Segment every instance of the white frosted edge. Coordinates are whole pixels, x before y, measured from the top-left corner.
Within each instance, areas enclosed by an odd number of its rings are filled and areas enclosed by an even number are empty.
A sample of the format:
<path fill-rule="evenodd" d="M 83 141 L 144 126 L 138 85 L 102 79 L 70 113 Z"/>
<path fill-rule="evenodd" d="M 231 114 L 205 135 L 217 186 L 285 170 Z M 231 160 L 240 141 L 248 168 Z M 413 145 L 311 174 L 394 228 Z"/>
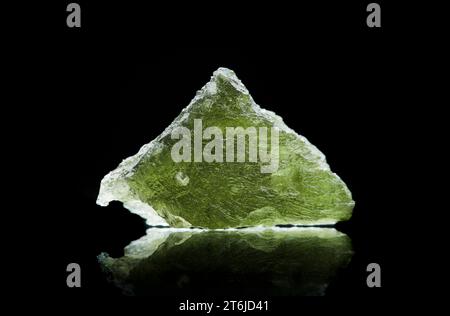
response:
<path fill-rule="evenodd" d="M 168 223 L 160 216 L 157 213 L 150 205 L 139 200 L 133 200 L 124 203 L 124 207 L 136 214 L 139 215 L 145 219 L 148 225 L 159 225 L 168 226 Z"/>

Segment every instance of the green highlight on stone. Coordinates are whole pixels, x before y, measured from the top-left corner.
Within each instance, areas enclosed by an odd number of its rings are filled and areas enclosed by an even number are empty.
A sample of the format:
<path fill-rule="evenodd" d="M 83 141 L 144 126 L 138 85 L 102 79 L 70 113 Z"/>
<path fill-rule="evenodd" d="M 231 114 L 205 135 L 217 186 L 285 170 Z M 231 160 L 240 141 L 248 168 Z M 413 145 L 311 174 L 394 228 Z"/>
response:
<path fill-rule="evenodd" d="M 167 228 L 163 229 L 152 228 L 147 230 L 147 234 L 126 247 L 124 257 L 112 258 L 104 252 L 98 256 L 100 265 L 110 281 L 127 295 L 213 295 L 217 294 L 232 295 L 305 295 L 312 296 L 325 295 L 328 287 L 336 278 L 339 273 L 347 267 L 353 255 L 350 237 L 332 228 L 259 228 L 216 230 L 184 229 Z"/>
<path fill-rule="evenodd" d="M 104 206 L 114 200 L 123 202 L 124 207 L 146 219 L 148 225 L 160 225 L 176 227 L 226 228 L 248 226 L 269 226 L 285 224 L 302 225 L 326 225 L 350 219 L 354 205 L 351 194 L 344 182 L 331 170 L 323 154 L 305 138 L 286 126 L 281 118 L 274 113 L 260 108 L 254 101 L 245 87 L 231 70 L 219 67 L 208 83 L 199 91 L 191 102 L 162 134 L 141 148 L 137 154 L 124 160 L 118 167 L 103 178 L 97 204 Z M 171 138 L 171 133 L 181 126 L 193 131 L 195 120 L 201 120 L 204 127 L 218 127 L 225 136 L 227 127 L 259 128 L 276 129 L 279 134 L 279 159 L 276 171 L 262 174 L 261 169 L 262 161 L 229 162 L 174 162 L 170 151 L 179 140 Z M 202 148 L 211 141 L 202 139 Z M 247 156 L 249 146 L 245 146 Z M 269 140 L 268 151 L 271 145 Z"/>

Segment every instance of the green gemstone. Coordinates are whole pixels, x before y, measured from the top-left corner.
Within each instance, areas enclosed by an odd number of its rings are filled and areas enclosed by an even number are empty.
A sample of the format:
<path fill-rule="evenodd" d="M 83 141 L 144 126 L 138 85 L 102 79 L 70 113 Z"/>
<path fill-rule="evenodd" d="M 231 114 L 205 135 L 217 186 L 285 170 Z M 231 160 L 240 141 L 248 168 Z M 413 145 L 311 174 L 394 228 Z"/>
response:
<path fill-rule="evenodd" d="M 323 154 L 305 138 L 286 126 L 280 117 L 274 113 L 261 108 L 255 103 L 247 90 L 231 70 L 220 68 L 213 74 L 210 82 L 202 88 L 191 102 L 165 131 L 150 143 L 143 146 L 137 154 L 125 160 L 114 170 L 103 178 L 97 203 L 103 206 L 114 200 L 121 201 L 127 209 L 144 217 L 149 225 L 169 225 L 175 227 L 185 227 L 226 228 L 231 227 L 286 224 L 307 225 L 332 224 L 350 218 L 354 204 L 351 194 L 344 182 L 330 170 Z M 241 127 L 247 131 L 254 128 L 259 138 L 257 155 L 263 148 L 269 155 L 275 148 L 278 155 L 275 166 L 270 173 L 262 170 L 276 160 L 272 155 L 269 163 L 259 156 L 252 162 L 250 137 L 245 138 L 244 161 L 238 161 L 239 148 L 236 142 L 232 150 L 235 159 L 228 161 L 227 141 L 235 139 L 228 137 L 227 129 Z M 189 160 L 177 162 L 173 157 L 173 151 L 180 142 L 180 138 L 174 139 L 172 133 L 182 126 L 191 132 L 189 146 L 180 150 Z M 211 154 L 221 153 L 222 161 L 216 155 L 212 162 L 208 162 L 206 155 L 208 147 Z M 266 149 L 261 144 L 261 127 L 267 130 Z M 205 130 L 210 127 L 216 128 L 214 135 L 205 138 Z M 278 136 L 277 148 L 271 141 L 276 132 Z M 201 119 L 200 140 L 195 132 Z M 224 142 L 216 142 L 218 133 L 222 134 Z M 197 140 L 201 147 L 199 153 L 195 148 Z"/>

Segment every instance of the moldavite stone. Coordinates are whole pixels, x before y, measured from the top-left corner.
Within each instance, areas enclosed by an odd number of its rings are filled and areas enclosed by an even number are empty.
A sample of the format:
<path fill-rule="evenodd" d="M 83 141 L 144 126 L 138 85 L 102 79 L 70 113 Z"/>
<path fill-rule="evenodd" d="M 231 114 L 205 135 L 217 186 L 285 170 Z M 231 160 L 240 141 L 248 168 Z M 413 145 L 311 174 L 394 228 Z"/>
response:
<path fill-rule="evenodd" d="M 103 206 L 114 200 L 121 201 L 127 209 L 145 218 L 148 225 L 167 225 L 175 227 L 192 227 L 223 228 L 244 226 L 288 224 L 307 225 L 332 224 L 350 218 L 354 204 L 350 192 L 343 181 L 331 171 L 322 153 L 305 138 L 286 126 L 280 117 L 274 113 L 260 108 L 253 100 L 246 88 L 231 70 L 219 68 L 208 83 L 199 91 L 191 102 L 162 134 L 141 148 L 137 154 L 124 160 L 118 167 L 103 178 L 97 203 Z M 266 149 L 269 154 L 274 147 L 270 137 L 278 135 L 277 157 L 276 168 L 270 172 L 263 172 L 263 160 L 252 161 L 248 158 L 243 162 L 227 162 L 225 144 L 221 149 L 218 145 L 215 150 L 222 150 L 224 158 L 222 163 L 217 161 L 207 162 L 205 157 L 189 153 L 190 161 L 175 161 L 171 153 L 174 146 L 178 145 L 181 139 L 173 139 L 173 132 L 183 127 L 188 129 L 193 135 L 200 119 L 203 129 L 215 126 L 224 136 L 228 127 L 255 128 L 260 131 L 264 127 L 268 132 Z M 204 149 L 214 136 L 206 140 L 204 134 L 200 144 Z M 244 152 L 249 157 L 250 136 Z M 197 140 L 193 140 L 190 147 L 194 149 Z"/>
<path fill-rule="evenodd" d="M 162 229 L 152 228 L 147 230 L 147 234 L 126 247 L 122 258 L 113 258 L 104 252 L 98 256 L 99 263 L 110 281 L 128 295 L 147 295 L 220 294 L 307 295 L 324 295 L 327 287 L 335 278 L 338 273 L 347 266 L 353 255 L 350 237 L 331 228 L 258 228 L 215 230 L 183 229 L 169 228 Z"/>

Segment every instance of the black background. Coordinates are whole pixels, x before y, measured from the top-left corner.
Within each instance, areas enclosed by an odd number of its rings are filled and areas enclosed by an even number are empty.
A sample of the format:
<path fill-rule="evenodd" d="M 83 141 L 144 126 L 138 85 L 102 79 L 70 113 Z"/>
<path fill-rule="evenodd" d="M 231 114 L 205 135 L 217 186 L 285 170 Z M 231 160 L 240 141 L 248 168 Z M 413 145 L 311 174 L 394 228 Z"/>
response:
<path fill-rule="evenodd" d="M 38 171 L 44 193 L 38 201 L 45 211 L 40 233 L 48 242 L 41 261 L 46 266 L 44 294 L 70 297 L 92 295 L 120 295 L 119 291 L 106 284 L 95 257 L 104 250 L 114 257 L 120 256 L 128 243 L 144 235 L 145 227 L 143 220 L 127 211 L 117 202 L 103 209 L 95 204 L 101 179 L 123 159 L 136 153 L 140 147 L 161 133 L 190 101 L 218 67 L 233 69 L 259 105 L 280 115 L 287 125 L 306 137 L 324 153 L 331 167 L 348 185 L 356 202 L 353 218 L 337 227 L 351 237 L 355 253 L 349 267 L 329 288 L 327 294 L 333 296 L 363 297 L 369 300 L 387 297 L 399 292 L 403 284 L 394 266 L 402 265 L 401 242 L 393 237 L 395 225 L 400 223 L 406 210 L 398 207 L 402 194 L 400 179 L 409 167 L 402 164 L 411 112 L 404 100 L 406 94 L 411 95 L 411 58 L 405 45 L 411 30 L 396 20 L 403 12 L 389 3 L 379 1 L 382 7 L 382 29 L 371 29 L 366 26 L 366 1 L 344 3 L 308 2 L 296 4 L 250 2 L 246 5 L 236 2 L 185 4 L 172 3 L 144 5 L 138 4 L 80 2 L 82 10 L 82 28 L 70 29 L 65 25 L 67 3 L 47 7 L 48 17 L 36 27 L 36 70 L 33 79 L 44 84 L 39 92 L 46 98 L 43 105 L 28 110 L 30 123 L 35 133 L 29 145 L 38 155 L 42 168 Z M 75 261 L 82 266 L 82 288 L 66 288 L 66 265 Z M 380 263 L 382 271 L 382 288 L 366 287 L 366 266 L 372 262 Z M 294 306 L 299 299 L 272 298 L 274 309 Z M 180 298 L 151 300 L 174 311 Z"/>

